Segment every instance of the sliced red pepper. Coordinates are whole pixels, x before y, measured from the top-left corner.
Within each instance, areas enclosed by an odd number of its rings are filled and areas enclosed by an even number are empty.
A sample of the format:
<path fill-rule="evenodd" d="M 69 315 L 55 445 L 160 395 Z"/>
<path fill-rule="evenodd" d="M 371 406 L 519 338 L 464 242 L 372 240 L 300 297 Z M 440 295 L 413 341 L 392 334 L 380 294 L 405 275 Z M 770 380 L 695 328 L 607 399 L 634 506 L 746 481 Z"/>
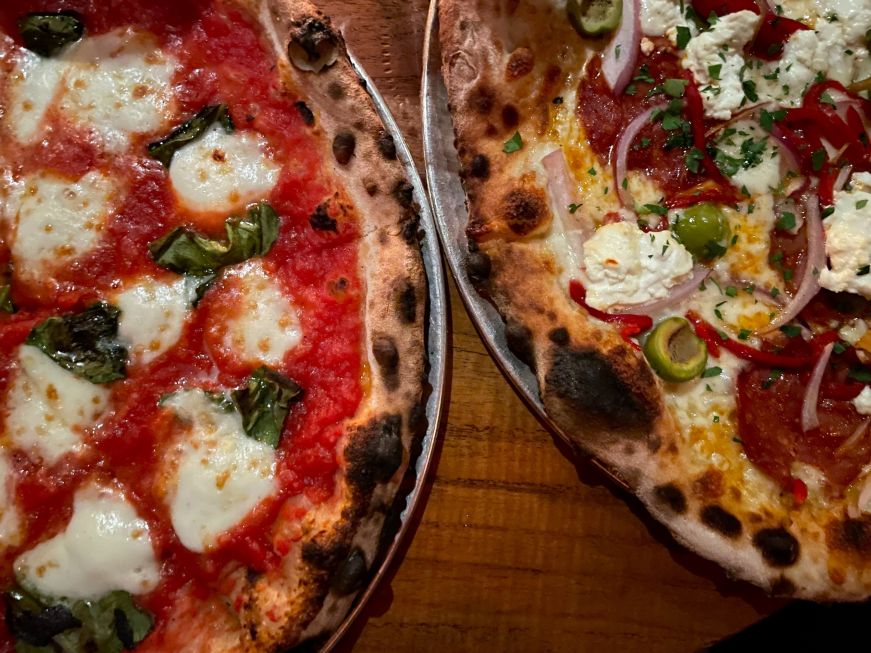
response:
<path fill-rule="evenodd" d="M 808 494 L 808 489 L 806 484 L 801 479 L 795 478 L 790 478 L 790 489 L 792 493 L 793 499 L 796 505 L 801 505 L 807 500 Z"/>
<path fill-rule="evenodd" d="M 818 194 L 821 206 L 830 206 L 834 204 L 834 186 L 839 173 L 839 169 L 832 166 L 826 166 L 820 173 L 820 180 Z"/>
<path fill-rule="evenodd" d="M 649 316 L 643 315 L 622 314 L 618 315 L 610 314 L 592 307 L 586 303 L 586 289 L 578 280 L 571 280 L 569 287 L 569 293 L 571 298 L 592 316 L 609 324 L 614 324 L 623 338 L 631 343 L 630 338 L 648 330 L 653 327 L 653 320 Z"/>
<path fill-rule="evenodd" d="M 811 29 L 810 27 L 799 21 L 788 18 L 769 11 L 765 16 L 753 42 L 750 47 L 750 52 L 758 58 L 766 60 L 775 60 L 781 57 L 786 43 L 794 32 Z"/>
<path fill-rule="evenodd" d="M 816 361 L 816 356 L 785 355 L 762 351 L 728 338 L 723 338 L 716 329 L 695 313 L 691 311 L 687 313 L 686 318 L 693 324 L 697 334 L 708 345 L 709 353 L 714 356 L 719 355 L 719 346 L 724 348 L 740 358 L 774 368 L 786 368 L 790 369 L 812 367 Z M 712 344 L 716 345 L 716 354 L 712 348 Z"/>
<path fill-rule="evenodd" d="M 692 189 L 680 193 L 663 201 L 663 205 L 670 209 L 674 209 L 687 208 L 703 202 L 725 204 L 731 204 L 735 202 L 735 193 L 733 188 L 725 189 L 719 186 L 710 188 L 706 188 L 702 190 Z"/>
<path fill-rule="evenodd" d="M 698 16 L 703 19 L 707 19 L 712 13 L 719 17 L 745 10 L 760 14 L 759 6 L 755 0 L 692 0 L 692 7 Z"/>

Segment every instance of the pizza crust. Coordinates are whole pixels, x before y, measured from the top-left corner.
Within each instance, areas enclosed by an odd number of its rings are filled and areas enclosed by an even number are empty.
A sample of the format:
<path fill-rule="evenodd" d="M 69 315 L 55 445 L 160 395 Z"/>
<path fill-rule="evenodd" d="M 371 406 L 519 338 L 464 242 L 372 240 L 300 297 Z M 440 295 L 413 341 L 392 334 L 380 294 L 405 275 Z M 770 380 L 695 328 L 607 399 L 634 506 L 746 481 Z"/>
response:
<path fill-rule="evenodd" d="M 665 389 L 639 353 L 621 339 L 614 329 L 591 317 L 569 298 L 559 279 L 562 270 L 544 242 L 553 222 L 540 165 L 549 134 L 553 103 L 563 103 L 562 93 L 573 93 L 585 60 L 603 47 L 603 41 L 581 41 L 564 17 L 564 3 L 542 0 L 498 1 L 440 0 L 439 29 L 442 62 L 469 214 L 467 233 L 471 242 L 465 270 L 481 295 L 493 303 L 505 321 L 507 343 L 516 356 L 535 371 L 544 407 L 558 429 L 580 452 L 600 460 L 684 546 L 722 565 L 731 576 L 747 580 L 775 594 L 820 600 L 859 600 L 871 596 L 871 518 L 848 519 L 843 500 L 823 509 L 791 509 L 774 484 L 764 496 L 751 496 L 741 485 L 730 485 L 714 467 L 700 474 L 687 463 L 688 443 L 664 402 Z M 501 149 L 517 130 L 523 137 L 523 149 L 507 156 Z"/>

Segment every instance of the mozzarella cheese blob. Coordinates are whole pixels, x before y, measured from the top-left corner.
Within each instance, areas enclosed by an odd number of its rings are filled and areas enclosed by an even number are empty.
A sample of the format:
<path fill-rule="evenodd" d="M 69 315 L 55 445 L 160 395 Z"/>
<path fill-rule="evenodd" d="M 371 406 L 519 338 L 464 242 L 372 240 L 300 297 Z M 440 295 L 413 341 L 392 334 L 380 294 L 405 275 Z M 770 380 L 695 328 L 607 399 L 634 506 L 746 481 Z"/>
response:
<path fill-rule="evenodd" d="M 119 337 L 127 345 L 129 354 L 134 362 L 146 364 L 163 353 L 177 342 L 181 334 L 195 297 L 196 286 L 187 277 L 176 277 L 169 280 L 150 279 L 146 277 L 125 288 L 114 297 L 113 302 L 121 311 L 119 322 Z"/>
<path fill-rule="evenodd" d="M 584 245 L 584 263 L 588 280 L 586 302 L 598 310 L 608 310 L 616 306 L 628 306 L 641 304 L 664 298 L 672 287 L 687 279 L 693 268 L 692 255 L 667 231 L 645 233 L 635 224 L 627 221 L 602 225 Z"/>
<path fill-rule="evenodd" d="M 176 196 L 182 206 L 193 212 L 226 213 L 239 209 L 254 201 L 265 199 L 278 180 L 280 168 L 266 153 L 267 140 L 255 132 L 237 130 L 229 134 L 222 126 L 215 124 L 203 136 L 175 152 L 170 165 L 170 180 Z"/>
<path fill-rule="evenodd" d="M 24 143 L 33 142 L 41 130 L 42 122 L 47 110 L 61 90 L 60 84 L 66 70 L 65 62 L 57 58 L 45 58 L 23 48 L 19 52 L 19 57 L 13 70 L 8 79 L 8 113 L 3 121 L 16 139 Z"/>
<path fill-rule="evenodd" d="M 18 351 L 17 369 L 8 392 L 6 430 L 14 445 L 24 450 L 33 458 L 52 465 L 67 453 L 76 453 L 84 449 L 83 430 L 94 424 L 107 405 L 110 392 L 107 388 L 80 378 L 58 365 L 38 348 L 23 344 Z"/>
<path fill-rule="evenodd" d="M 871 415 L 871 387 L 865 386 L 858 396 L 855 397 L 852 402 L 859 413 L 863 415 Z"/>
<path fill-rule="evenodd" d="M 278 489 L 275 478 L 276 454 L 272 447 L 247 436 L 243 429 L 241 415 L 236 411 L 221 408 L 200 389 L 179 391 L 167 399 L 163 404 L 174 411 L 186 428 L 173 455 L 175 469 L 168 498 L 172 524 L 182 544 L 192 551 L 203 552 L 215 546 L 220 535 L 240 522 L 252 509 Z"/>
<path fill-rule="evenodd" d="M 676 26 L 685 24 L 684 16 L 681 10 L 684 3 L 679 0 L 641 0 L 640 7 L 640 24 L 643 33 L 648 36 L 664 36 L 668 30 Z"/>
<path fill-rule="evenodd" d="M 15 501 L 14 476 L 7 455 L 0 453 L 0 554 L 9 547 L 19 543 L 21 534 L 19 511 Z"/>
<path fill-rule="evenodd" d="M 871 299 L 871 275 L 868 271 L 871 264 L 871 173 L 858 173 L 852 177 L 853 189 L 836 192 L 835 197 L 834 213 L 824 220 L 826 239 L 825 247 L 830 266 L 820 271 L 819 280 L 822 287 L 837 292 L 851 292 Z"/>
<path fill-rule="evenodd" d="M 96 599 L 114 590 L 123 590 L 133 594 L 143 594 L 157 587 L 160 575 L 151 542 L 148 523 L 137 515 L 136 510 L 118 489 L 88 485 L 76 492 L 72 517 L 65 530 L 21 555 L 13 562 L 16 575 L 23 580 L 25 585 L 48 597 L 75 599 Z"/>
<path fill-rule="evenodd" d="M 252 365 L 280 366 L 287 352 L 294 348 L 301 342 L 302 334 L 297 311 L 275 280 L 266 274 L 260 260 L 252 259 L 227 272 L 227 278 L 237 278 L 241 286 L 241 295 L 237 303 L 237 312 L 228 321 L 224 347 Z"/>
<path fill-rule="evenodd" d="M 119 190 L 114 180 L 93 169 L 76 181 L 70 181 L 60 176 L 46 172 L 27 177 L 24 182 L 17 214 L 13 218 L 12 255 L 17 275 L 39 279 L 46 271 L 67 263 L 81 256 L 96 245 L 101 236 Z"/>

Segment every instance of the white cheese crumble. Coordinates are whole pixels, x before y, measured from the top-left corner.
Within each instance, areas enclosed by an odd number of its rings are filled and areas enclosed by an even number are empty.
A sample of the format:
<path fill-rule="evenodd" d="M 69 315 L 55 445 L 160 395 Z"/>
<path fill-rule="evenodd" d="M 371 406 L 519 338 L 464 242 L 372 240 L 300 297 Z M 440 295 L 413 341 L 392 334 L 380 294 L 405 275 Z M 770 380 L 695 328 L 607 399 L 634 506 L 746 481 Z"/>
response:
<path fill-rule="evenodd" d="M 852 402 L 859 413 L 863 415 L 871 415 L 871 386 L 865 386 L 858 396 L 853 399 Z"/>
<path fill-rule="evenodd" d="M 588 280 L 586 302 L 598 310 L 607 310 L 617 306 L 628 306 L 642 304 L 666 297 L 670 289 L 688 278 L 693 268 L 692 255 L 667 231 L 645 233 L 635 224 L 628 221 L 602 225 L 584 245 L 584 263 Z"/>
<path fill-rule="evenodd" d="M 726 120 L 730 118 L 733 112 L 741 106 L 745 99 L 745 93 L 742 84 L 742 73 L 745 63 L 742 53 L 746 45 L 752 40 L 761 19 L 759 15 L 751 11 L 744 10 L 723 16 L 708 30 L 691 39 L 686 47 L 683 67 L 690 70 L 699 85 L 705 108 L 705 114 L 709 117 Z M 712 70 L 718 70 L 718 74 L 712 75 Z"/>
<path fill-rule="evenodd" d="M 664 36 L 669 29 L 675 26 L 686 24 L 681 10 L 683 3 L 679 0 L 641 0 L 640 9 L 640 23 L 643 34 L 647 36 Z"/>
<path fill-rule="evenodd" d="M 64 531 L 19 556 L 14 563 L 16 576 L 22 579 L 25 585 L 46 596 L 71 599 L 96 599 L 114 590 L 123 590 L 135 594 L 144 594 L 156 587 L 160 579 L 160 573 L 151 542 L 148 522 L 138 516 L 134 507 L 119 490 L 90 484 L 77 491 L 74 498 L 73 515 Z"/>
<path fill-rule="evenodd" d="M 841 326 L 838 331 L 839 337 L 850 345 L 854 345 L 862 339 L 868 331 L 868 327 L 865 321 L 860 318 L 854 318 L 849 322 Z"/>
<path fill-rule="evenodd" d="M 819 281 L 824 288 L 837 292 L 849 292 L 871 298 L 871 275 L 868 271 L 871 264 L 871 173 L 858 173 L 852 177 L 853 189 L 840 191 L 835 194 L 834 212 L 824 222 L 826 237 L 825 249 L 830 266 L 820 271 Z"/>
<path fill-rule="evenodd" d="M 728 159 L 737 170 L 730 176 L 737 189 L 745 189 L 753 196 L 767 194 L 781 185 L 781 159 L 778 145 L 762 130 L 756 122 L 749 120 L 739 120 L 730 126 L 717 141 L 717 147 Z"/>

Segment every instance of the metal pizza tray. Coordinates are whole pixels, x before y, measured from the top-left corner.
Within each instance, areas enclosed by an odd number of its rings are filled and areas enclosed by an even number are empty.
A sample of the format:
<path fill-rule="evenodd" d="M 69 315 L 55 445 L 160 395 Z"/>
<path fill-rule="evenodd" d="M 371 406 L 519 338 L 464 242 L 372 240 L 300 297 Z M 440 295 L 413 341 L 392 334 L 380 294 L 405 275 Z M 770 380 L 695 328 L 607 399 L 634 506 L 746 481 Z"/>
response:
<path fill-rule="evenodd" d="M 444 269 L 442 265 L 435 225 L 425 189 L 416 169 L 409 149 L 386 103 L 356 58 L 349 52 L 351 66 L 363 82 L 387 131 L 391 134 L 396 145 L 397 154 L 413 187 L 414 199 L 419 206 L 421 238 L 421 251 L 428 287 L 428 299 L 426 319 L 426 345 L 428 360 L 427 387 L 425 391 L 425 426 L 412 448 L 409 469 L 394 502 L 393 514 L 388 515 L 385 528 L 393 530 L 382 532 L 382 549 L 373 565 L 366 585 L 362 588 L 340 626 L 318 650 L 322 653 L 332 652 L 367 604 L 391 566 L 403 542 L 411 536 L 413 516 L 424 509 L 426 494 L 423 490 L 428 476 L 435 466 L 433 459 L 437 440 L 440 435 L 448 389 L 447 374 L 449 344 L 447 322 L 449 313 Z"/>

